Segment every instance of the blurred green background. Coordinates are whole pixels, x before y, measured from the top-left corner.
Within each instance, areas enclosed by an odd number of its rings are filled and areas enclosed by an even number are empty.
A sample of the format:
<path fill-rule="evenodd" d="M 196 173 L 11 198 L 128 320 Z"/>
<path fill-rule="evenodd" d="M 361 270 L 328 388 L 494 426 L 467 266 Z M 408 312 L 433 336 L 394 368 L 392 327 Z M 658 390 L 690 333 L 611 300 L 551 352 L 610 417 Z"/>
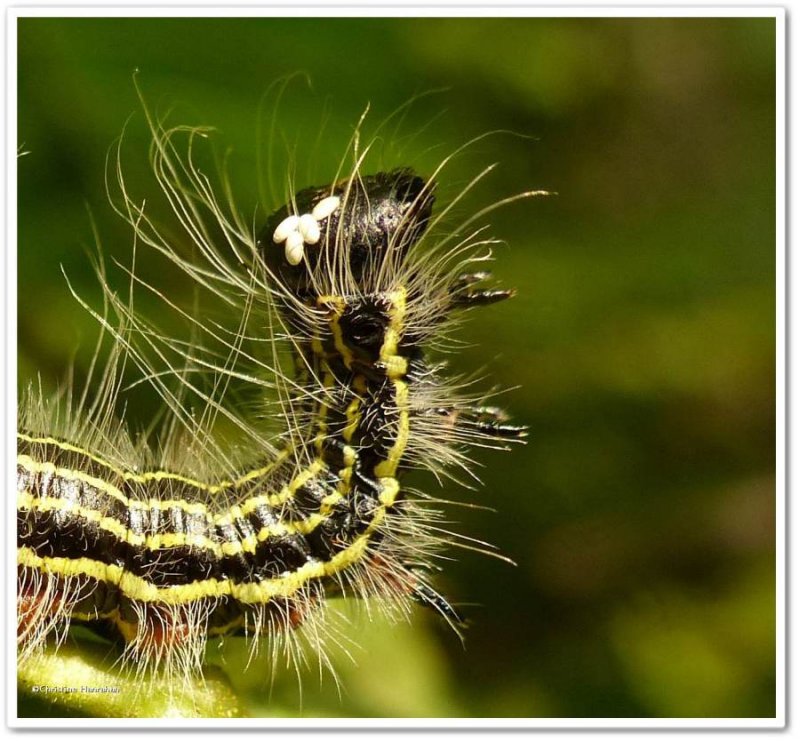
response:
<path fill-rule="evenodd" d="M 527 189 L 548 189 L 559 195 L 504 207 L 490 217 L 494 233 L 508 244 L 498 250 L 495 272 L 501 283 L 519 288 L 516 300 L 474 314 L 461 336 L 472 344 L 451 361 L 457 371 L 485 367 L 491 383 L 510 389 L 501 402 L 532 431 L 525 449 L 480 454 L 484 484 L 475 494 L 454 488 L 442 496 L 490 505 L 497 511 L 454 510 L 460 531 L 495 544 L 519 566 L 466 552 L 455 552 L 438 583 L 471 620 L 464 644 L 434 617 L 420 610 L 410 626 L 389 627 L 377 617 L 351 630 L 362 649 L 337 664 L 343 688 L 311 668 L 300 693 L 293 674 L 278 667 L 271 695 L 264 691 L 265 666 L 241 674 L 242 648 L 234 644 L 225 660 L 233 681 L 256 715 L 539 717 L 769 717 L 775 714 L 775 27 L 772 19 L 119 19 L 22 19 L 18 33 L 19 77 L 19 185 L 19 380 L 41 376 L 54 387 L 79 345 L 90 350 L 97 329 L 67 291 L 59 265 L 90 302 L 99 296 L 88 262 L 94 218 L 105 253 L 126 259 L 132 236 L 106 203 L 103 176 L 107 152 L 131 115 L 125 145 L 131 187 L 140 198 L 158 196 L 144 166 L 148 140 L 133 82 L 134 68 L 148 104 L 174 122 L 214 125 L 220 150 L 232 146 L 232 183 L 241 211 L 252 214 L 260 196 L 254 155 L 267 136 L 258 108 L 273 81 L 293 72 L 307 72 L 313 91 L 300 78 L 289 85 L 278 115 L 289 147 L 299 142 L 299 185 L 326 182 L 362 109 L 370 103 L 369 121 L 378 123 L 415 95 L 440 90 L 416 100 L 395 128 L 379 165 L 411 164 L 424 173 L 469 138 L 490 130 L 508 130 L 471 146 L 442 177 L 443 200 L 489 162 L 500 164 L 463 211 Z M 176 283 L 169 295 L 188 302 L 186 286 Z"/>

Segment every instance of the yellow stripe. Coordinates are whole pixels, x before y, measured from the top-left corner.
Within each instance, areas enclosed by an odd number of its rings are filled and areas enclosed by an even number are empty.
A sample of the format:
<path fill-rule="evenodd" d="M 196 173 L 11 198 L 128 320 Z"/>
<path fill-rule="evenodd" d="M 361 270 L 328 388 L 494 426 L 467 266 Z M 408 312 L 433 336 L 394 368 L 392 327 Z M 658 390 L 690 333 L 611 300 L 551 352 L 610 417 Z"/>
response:
<path fill-rule="evenodd" d="M 334 341 L 334 346 L 341 356 L 346 368 L 352 369 L 354 356 L 350 348 L 345 343 L 342 330 L 339 323 L 340 317 L 335 314 L 330 321 L 331 329 Z"/>
<path fill-rule="evenodd" d="M 64 450 L 78 453 L 83 455 L 101 465 L 110 469 L 121 476 L 125 475 L 123 470 L 119 469 L 109 462 L 99 457 L 87 450 L 66 442 L 50 437 L 35 437 L 19 432 L 17 432 L 17 438 L 30 443 L 48 445 L 54 445 Z"/>
<path fill-rule="evenodd" d="M 62 498 L 44 497 L 35 497 L 30 492 L 17 492 L 17 508 L 31 511 L 68 513 L 76 515 L 110 533 L 121 541 L 134 546 L 141 546 L 154 550 L 184 546 L 188 546 L 210 550 L 218 557 L 222 557 L 224 546 L 201 534 L 171 533 L 145 535 L 132 532 L 124 523 L 99 511 L 83 507 L 73 501 Z"/>
<path fill-rule="evenodd" d="M 72 513 L 94 523 L 100 528 L 109 532 L 119 539 L 135 545 L 141 545 L 144 541 L 144 536 L 138 536 L 141 540 L 137 543 L 132 539 L 136 538 L 136 534 L 131 534 L 127 526 L 116 519 L 105 515 L 99 511 L 82 507 L 76 502 L 62 498 L 46 497 L 37 497 L 26 491 L 17 491 L 17 510 L 23 510 L 45 512 L 57 511 L 63 513 Z"/>
<path fill-rule="evenodd" d="M 409 406 L 408 402 L 409 388 L 404 379 L 407 369 L 407 361 L 404 357 L 397 355 L 400 340 L 402 335 L 406 306 L 406 290 L 401 288 L 390 293 L 390 320 L 380 353 L 380 358 L 384 365 L 388 377 L 393 383 L 395 390 L 395 401 L 398 413 L 397 431 L 394 442 L 385 459 L 374 467 L 374 474 L 380 478 L 394 477 L 408 443 L 410 431 Z"/>
<path fill-rule="evenodd" d="M 301 520 L 263 526 L 256 536 L 234 541 L 217 542 L 200 534 L 168 533 L 145 536 L 131 532 L 125 523 L 97 511 L 83 507 L 73 501 L 61 498 L 38 497 L 26 492 L 18 492 L 17 508 L 36 509 L 44 512 L 58 510 L 76 514 L 97 525 L 121 540 L 134 546 L 143 546 L 155 550 L 180 546 L 191 546 L 210 550 L 217 556 L 231 556 L 243 553 L 255 553 L 258 545 L 271 538 L 310 533 L 330 516 L 333 504 L 323 501 L 322 511 L 312 514 Z M 180 500 L 156 500 L 139 501 L 127 498 L 113 485 L 79 471 L 59 468 L 48 462 L 36 462 L 26 455 L 18 455 L 18 464 L 30 472 L 50 472 L 69 481 L 84 481 L 113 496 L 130 509 L 152 510 L 178 508 L 186 512 L 204 516 L 209 529 L 232 524 L 235 518 L 244 518 L 262 505 L 275 507 L 291 499 L 298 489 L 325 467 L 324 461 L 316 460 L 276 494 L 260 495 L 248 499 L 242 504 L 216 514 L 210 513 L 203 503 L 192 503 Z M 335 503 L 347 493 L 334 492 Z"/>
<path fill-rule="evenodd" d="M 311 343 L 312 350 L 316 356 L 323 358 L 327 355 L 326 354 L 322 342 L 318 337 L 313 337 Z"/>
<path fill-rule="evenodd" d="M 349 404 L 346 410 L 346 414 L 347 424 L 344 429 L 342 434 L 345 441 L 350 442 L 357 428 L 360 421 L 360 409 L 361 401 L 357 396 Z M 360 378 L 364 377 L 356 377 Z"/>
<path fill-rule="evenodd" d="M 406 291 L 402 287 L 390 293 L 388 297 L 391 304 L 389 326 L 386 331 L 383 344 L 380 351 L 380 359 L 383 363 L 388 377 L 393 380 L 403 377 L 407 371 L 407 359 L 397 354 L 403 331 L 406 307 Z"/>
<path fill-rule="evenodd" d="M 311 516 L 304 523 L 298 524 L 300 533 L 306 534 L 312 532 L 318 525 L 329 517 L 333 511 L 334 506 L 350 493 L 352 472 L 357 458 L 355 450 L 349 446 L 344 446 L 343 453 L 345 467 L 338 472 L 339 478 L 336 491 L 324 497 L 318 513 Z M 320 458 L 323 456 L 323 447 L 328 434 L 326 418 L 328 408 L 324 403 L 320 403 L 317 417 L 318 431 L 314 441 L 315 448 Z M 323 380 L 323 384 L 326 390 L 331 388 L 335 382 L 335 377 L 327 364 L 323 360 L 326 370 Z M 358 403 L 357 399 L 352 402 Z"/>
<path fill-rule="evenodd" d="M 341 357 L 346 367 L 351 370 L 354 356 L 352 351 L 345 342 L 343 332 L 340 324 L 340 320 L 346 306 L 346 302 L 344 298 L 339 296 L 330 295 L 326 296 L 321 296 L 317 298 L 317 306 L 332 310 L 328 321 L 330 326 L 335 348 Z"/>
<path fill-rule="evenodd" d="M 234 480 L 224 480 L 216 484 L 211 484 L 171 472 L 159 470 L 155 471 L 138 473 L 122 469 L 87 450 L 66 442 L 50 437 L 35 437 L 22 433 L 17 433 L 18 439 L 34 444 L 54 445 L 65 451 L 78 453 L 84 456 L 108 469 L 124 480 L 139 483 L 168 480 L 177 481 L 214 494 L 230 487 L 239 487 L 257 478 L 264 476 L 286 460 L 293 451 L 293 447 L 289 446 L 279 452 L 275 460 L 262 467 L 246 472 Z"/>
<path fill-rule="evenodd" d="M 329 517 L 333 504 L 341 499 L 342 495 L 337 492 L 325 499 L 332 498 L 328 503 L 323 500 L 324 510 L 300 520 L 263 526 L 256 535 L 236 541 L 227 541 L 220 543 L 204 535 L 178 532 L 146 535 L 134 533 L 122 522 L 99 511 L 83 507 L 73 501 L 62 498 L 36 497 L 28 492 L 22 491 L 17 493 L 17 510 L 68 513 L 76 515 L 110 533 L 121 541 L 131 545 L 156 550 L 187 546 L 211 551 L 218 558 L 246 553 L 254 554 L 258 545 L 270 539 L 300 534 L 305 535 L 310 533 Z M 239 506 L 232 506 L 229 515 L 230 519 L 243 517 L 242 510 Z"/>
<path fill-rule="evenodd" d="M 142 625 L 135 621 L 128 621 L 121 617 L 116 609 L 114 612 L 104 617 L 112 620 L 126 643 L 130 643 L 134 642 L 138 639 L 143 639 L 147 640 L 149 628 L 142 631 Z M 245 616 L 237 616 L 229 622 L 220 626 L 206 628 L 207 636 L 224 636 L 229 634 L 234 630 L 246 626 Z M 71 617 L 80 620 L 91 620 L 75 614 Z M 268 624 L 262 628 L 262 633 L 269 633 Z M 255 627 L 251 624 L 250 633 L 253 633 Z"/>
<path fill-rule="evenodd" d="M 89 621 L 104 620 L 112 618 L 117 615 L 118 611 L 116 608 L 106 613 L 102 613 L 98 611 L 94 611 L 90 613 L 76 611 L 70 612 L 70 617 L 75 620 L 82 621 Z"/>
<path fill-rule="evenodd" d="M 116 615 L 114 622 L 125 642 L 129 644 L 134 642 L 139 634 L 139 624 L 135 622 L 126 620 L 119 615 Z"/>
<path fill-rule="evenodd" d="M 319 455 L 322 455 L 324 441 L 327 437 L 327 424 L 326 420 L 328 408 L 325 402 L 320 402 L 317 414 L 317 422 L 318 432 L 315 437 L 314 442 L 314 446 Z M 334 385 L 335 378 L 326 365 L 326 370 L 323 379 L 323 386 L 325 393 Z"/>
<path fill-rule="evenodd" d="M 293 572 L 254 583 L 236 583 L 229 579 L 207 579 L 184 585 L 158 587 L 141 577 L 132 574 L 117 565 L 109 565 L 87 558 L 40 557 L 29 547 L 17 548 L 18 562 L 21 566 L 64 577 L 88 577 L 115 585 L 131 600 L 179 605 L 206 598 L 230 597 L 244 604 L 264 604 L 276 598 L 291 596 L 311 580 L 334 575 L 361 560 L 365 554 L 371 535 L 383 522 L 387 508 L 393 504 L 400 486 L 394 478 L 386 478 L 381 481 L 383 488 L 380 498 L 381 504 L 367 529 L 347 547 L 326 562 L 310 561 Z"/>
<path fill-rule="evenodd" d="M 180 509 L 187 513 L 202 516 L 208 521 L 210 517 L 208 510 L 205 504 L 200 502 L 190 502 L 185 500 L 148 498 L 148 500 L 138 501 L 140 500 L 129 499 L 129 506 L 134 509 L 157 510 Z"/>
<path fill-rule="evenodd" d="M 56 466 L 50 462 L 37 462 L 27 455 L 23 454 L 17 454 L 17 465 L 32 473 L 49 473 L 71 481 L 81 481 L 118 500 L 126 506 L 130 506 L 129 499 L 116 487 L 102 479 L 90 476 L 78 470 L 73 470 Z"/>
<path fill-rule="evenodd" d="M 261 506 L 278 507 L 291 500 L 299 489 L 325 468 L 325 462 L 320 459 L 315 459 L 307 468 L 294 477 L 292 481 L 277 493 L 259 495 L 249 498 L 239 506 L 243 515 L 247 516 Z M 229 525 L 232 521 L 229 510 L 213 516 L 213 525 Z"/>
<path fill-rule="evenodd" d="M 234 629 L 241 628 L 245 625 L 245 616 L 238 616 L 227 623 L 220 626 L 212 627 L 208 627 L 208 634 L 211 636 L 223 636 L 231 633 Z"/>
<path fill-rule="evenodd" d="M 204 515 L 207 521 L 216 525 L 223 525 L 230 522 L 228 510 L 217 514 L 210 513 L 207 506 L 201 502 L 190 502 L 185 500 L 173 499 L 164 500 L 152 498 L 143 501 L 126 497 L 119 489 L 109 482 L 86 474 L 79 470 L 57 467 L 51 462 L 42 462 L 36 461 L 26 454 L 17 454 L 17 465 L 31 473 L 49 473 L 69 481 L 81 481 L 116 499 L 130 509 L 155 510 L 165 510 L 176 508 L 191 514 Z M 278 493 L 262 494 L 248 498 L 240 507 L 246 516 L 260 506 L 265 504 L 275 508 L 292 499 L 298 489 L 315 476 L 326 466 L 322 460 L 315 460 L 309 467 L 296 475 L 287 486 L 283 487 Z"/>
<path fill-rule="evenodd" d="M 397 430 L 393 445 L 388 452 L 386 458 L 375 466 L 374 471 L 377 477 L 394 477 L 407 445 L 410 431 L 408 404 L 408 385 L 403 381 L 396 379 L 393 383 L 395 387 L 395 398 L 398 409 L 398 419 Z"/>
<path fill-rule="evenodd" d="M 382 488 L 379 497 L 379 501 L 387 508 L 393 506 L 399 493 L 400 489 L 398 480 L 392 477 L 387 477 L 379 480 Z"/>

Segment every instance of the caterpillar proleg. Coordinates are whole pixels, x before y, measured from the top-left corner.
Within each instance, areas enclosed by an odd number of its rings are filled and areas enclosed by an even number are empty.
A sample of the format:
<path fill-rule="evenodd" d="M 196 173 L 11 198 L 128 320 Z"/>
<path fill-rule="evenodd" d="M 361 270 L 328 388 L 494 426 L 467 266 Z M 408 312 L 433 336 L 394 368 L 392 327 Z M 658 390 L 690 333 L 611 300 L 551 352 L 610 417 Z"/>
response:
<path fill-rule="evenodd" d="M 440 477 L 471 473 L 470 447 L 505 447 L 526 434 L 466 380 L 450 377 L 436 350 L 447 344 L 465 310 L 507 299 L 514 292 L 485 286 L 492 242 L 479 222 L 494 205 L 455 224 L 446 224 L 452 204 L 436 208 L 436 188 L 449 160 L 424 177 L 405 167 L 364 173 L 365 151 L 357 132 L 335 178 L 328 185 L 290 189 L 284 205 L 256 225 L 237 207 L 227 180 L 216 183 L 196 164 L 196 150 L 208 132 L 201 128 L 167 126 L 146 113 L 152 134 L 151 166 L 176 224 L 165 229 L 127 189 L 120 148 L 110 161 L 109 184 L 115 207 L 134 232 L 134 252 L 125 293 L 111 288 L 102 259 L 97 262 L 106 306 L 98 311 L 79 298 L 114 346 L 109 359 L 80 392 L 49 402 L 31 385 L 20 408 L 17 462 L 18 645 L 20 665 L 34 663 L 45 647 L 59 648 L 75 624 L 109 640 L 132 678 L 156 678 L 175 685 L 202 676 L 206 642 L 242 635 L 273 657 L 300 653 L 300 632 L 325 663 L 325 643 L 341 641 L 326 619 L 326 600 L 333 596 L 370 598 L 394 615 L 405 615 L 413 603 L 426 604 L 456 628 L 461 618 L 431 579 L 438 553 L 458 539 L 439 524 L 435 498 L 405 485 L 408 469 L 419 468 Z M 178 305 L 165 291 L 144 281 L 135 266 L 149 255 L 167 260 L 234 322 Z M 136 435 L 115 408 L 129 368 L 157 390 L 164 404 L 158 434 Z M 172 337 L 134 309 L 134 295 L 150 291 L 190 329 L 186 338 Z"/>

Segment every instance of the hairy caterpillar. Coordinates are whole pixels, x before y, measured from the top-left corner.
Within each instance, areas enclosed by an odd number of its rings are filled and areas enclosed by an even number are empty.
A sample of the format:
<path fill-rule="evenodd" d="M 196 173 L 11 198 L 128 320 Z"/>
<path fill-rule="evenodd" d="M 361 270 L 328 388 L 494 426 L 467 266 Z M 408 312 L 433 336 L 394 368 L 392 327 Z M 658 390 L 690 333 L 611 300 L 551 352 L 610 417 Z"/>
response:
<path fill-rule="evenodd" d="M 429 605 L 455 626 L 459 615 L 429 581 L 431 564 L 446 537 L 436 525 L 435 499 L 403 486 L 404 472 L 419 467 L 440 476 L 469 465 L 467 447 L 519 440 L 522 431 L 427 355 L 450 336 L 461 310 L 506 299 L 513 292 L 481 288 L 489 274 L 474 265 L 487 259 L 491 241 L 474 224 L 488 209 L 443 232 L 440 226 L 450 207 L 434 213 L 435 183 L 446 161 L 426 179 L 407 169 L 363 174 L 364 152 L 355 136 L 351 158 L 330 186 L 300 189 L 258 229 L 247 223 L 234 205 L 226 182 L 222 199 L 193 160 L 194 144 L 205 131 L 186 127 L 166 129 L 151 118 L 153 171 L 194 253 L 187 258 L 129 194 L 119 163 L 114 170 L 121 200 L 116 206 L 134 230 L 136 240 L 178 266 L 197 286 L 238 318 L 232 328 L 179 307 L 129 269 L 131 290 L 125 299 L 104 284 L 107 312 L 95 315 L 116 346 L 98 384 L 70 402 L 48 404 L 31 391 L 21 409 L 17 455 L 18 625 L 20 663 L 31 662 L 47 643 L 62 644 L 71 624 L 79 623 L 119 643 L 121 660 L 134 676 L 154 675 L 175 682 L 200 675 L 207 639 L 241 634 L 252 639 L 252 649 L 299 651 L 293 637 L 299 628 L 322 655 L 328 634 L 324 600 L 332 595 L 379 596 L 387 610 L 403 613 L 413 601 Z M 165 405 L 165 423 L 155 445 L 137 439 L 110 414 L 128 362 L 158 389 Z M 199 337 L 186 340 L 166 336 L 133 310 L 133 285 L 155 292 L 167 308 L 183 316 Z M 285 429 L 277 434 L 262 424 L 270 409 L 238 404 L 229 391 L 238 384 L 273 394 Z M 220 422 L 233 432 L 219 437 Z"/>

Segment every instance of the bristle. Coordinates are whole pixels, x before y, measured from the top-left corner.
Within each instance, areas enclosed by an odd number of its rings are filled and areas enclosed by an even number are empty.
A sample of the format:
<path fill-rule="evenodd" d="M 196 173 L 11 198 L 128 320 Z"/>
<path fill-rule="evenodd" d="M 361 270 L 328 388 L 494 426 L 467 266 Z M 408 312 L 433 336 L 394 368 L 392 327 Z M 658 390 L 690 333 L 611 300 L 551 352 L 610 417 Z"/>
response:
<path fill-rule="evenodd" d="M 511 290 L 474 288 L 490 275 L 476 268 L 494 242 L 470 219 L 438 231 L 443 219 L 488 170 L 478 176 L 450 203 L 434 210 L 436 188 L 450 157 L 426 179 L 405 168 L 373 174 L 361 172 L 368 146 L 354 135 L 348 169 L 330 185 L 299 190 L 256 231 L 241 214 L 224 173 L 216 187 L 194 162 L 194 150 L 208 129 L 165 126 L 144 107 L 153 138 L 150 156 L 155 178 L 191 251 L 179 250 L 130 190 L 124 176 L 121 142 L 109 167 L 108 187 L 116 210 L 134 231 L 136 251 L 149 250 L 173 263 L 197 289 L 230 311 L 231 323 L 212 321 L 200 309 L 184 309 L 165 292 L 137 275 L 135 257 L 127 268 L 128 296 L 113 289 L 100 259 L 97 272 L 105 298 L 102 312 L 81 301 L 113 348 L 104 367 L 97 363 L 78 402 L 69 394 L 48 402 L 32 387 L 21 405 L 18 473 L 20 657 L 25 660 L 49 639 L 61 644 L 72 621 L 115 634 L 122 647 L 118 661 L 137 678 L 181 683 L 202 673 L 206 639 L 244 634 L 251 642 L 251 661 L 303 667 L 309 650 L 327 667 L 326 642 L 344 646 L 350 640 L 328 621 L 325 598 L 335 595 L 377 599 L 376 606 L 396 619 L 409 616 L 413 602 L 429 605 L 457 630 L 463 619 L 428 581 L 441 552 L 452 545 L 494 553 L 493 547 L 463 538 L 446 529 L 432 501 L 405 489 L 405 471 L 420 467 L 440 478 L 475 478 L 470 449 L 501 446 L 526 435 L 466 379 L 448 377 L 445 366 L 427 356 L 450 341 L 463 307 L 487 305 L 514 295 Z M 165 409 L 160 433 L 138 437 L 117 416 L 126 364 L 158 393 Z M 171 337 L 133 308 L 133 296 L 148 291 L 170 312 L 190 327 L 190 339 Z M 246 404 L 233 390 L 249 390 Z"/>

